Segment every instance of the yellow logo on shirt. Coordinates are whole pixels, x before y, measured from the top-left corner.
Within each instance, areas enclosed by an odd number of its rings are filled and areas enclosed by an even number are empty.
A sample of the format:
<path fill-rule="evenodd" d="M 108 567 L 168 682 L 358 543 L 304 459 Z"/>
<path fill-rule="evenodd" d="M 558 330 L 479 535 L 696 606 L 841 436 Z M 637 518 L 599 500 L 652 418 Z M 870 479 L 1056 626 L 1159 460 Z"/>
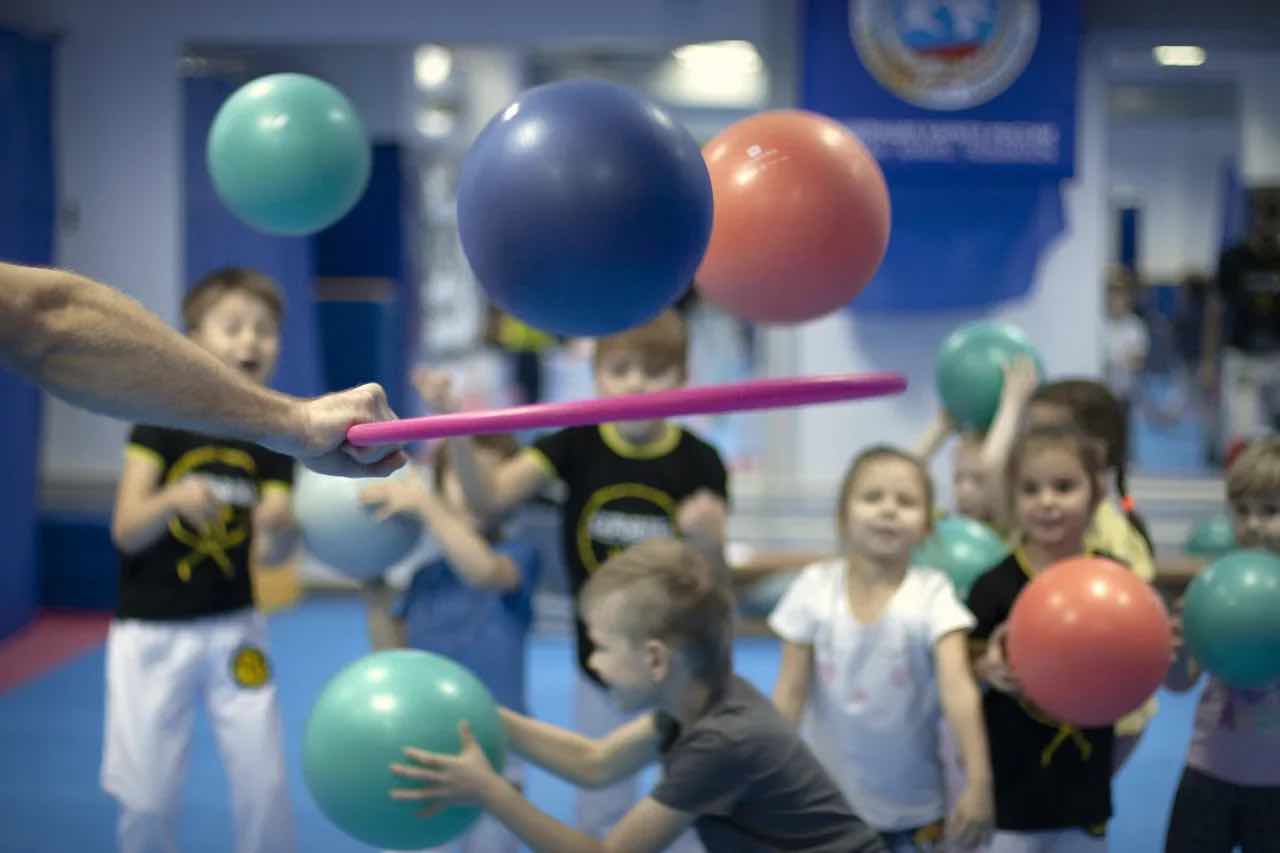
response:
<path fill-rule="evenodd" d="M 233 653 L 231 663 L 231 671 L 233 679 L 239 686 L 247 688 L 256 688 L 265 685 L 270 679 L 270 668 L 268 660 L 261 649 L 251 646 L 241 646 Z"/>

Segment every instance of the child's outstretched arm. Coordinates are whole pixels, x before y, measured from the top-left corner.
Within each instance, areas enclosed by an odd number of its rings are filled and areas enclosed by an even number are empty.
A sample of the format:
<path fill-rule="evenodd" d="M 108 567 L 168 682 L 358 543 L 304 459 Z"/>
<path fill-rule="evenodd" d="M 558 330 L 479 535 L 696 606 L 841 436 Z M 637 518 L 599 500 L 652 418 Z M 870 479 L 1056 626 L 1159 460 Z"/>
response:
<path fill-rule="evenodd" d="M 392 765 L 393 773 L 421 785 L 394 789 L 390 795 L 395 799 L 428 803 L 424 817 L 448 805 L 467 803 L 480 805 L 521 838 L 532 850 L 559 853 L 646 853 L 663 850 L 693 822 L 695 816 L 666 807 L 648 797 L 630 810 L 602 841 L 563 824 L 533 806 L 493 769 L 464 722 L 460 727 L 463 749 L 455 756 L 431 753 L 408 746 L 404 753 L 411 762 Z M 503 716 L 514 745 L 523 740 L 528 744 L 543 741 L 544 758 L 560 752 L 553 760 L 563 766 L 579 762 L 569 756 L 574 747 L 564 736 L 578 736 L 503 710 Z M 616 740 L 622 754 L 634 754 L 640 749 L 656 750 L 657 736 L 650 717 L 648 733 L 636 721 L 619 729 L 603 741 Z M 517 751 L 537 761 L 517 745 Z"/>
<path fill-rule="evenodd" d="M 937 413 L 915 447 L 915 453 L 921 460 L 928 461 L 936 454 L 943 444 L 955 431 L 954 423 L 945 409 L 940 407 Z"/>
<path fill-rule="evenodd" d="M 465 436 L 446 440 L 446 447 L 451 465 L 458 478 L 467 503 L 478 516 L 488 518 L 506 511 L 530 497 L 550 479 L 550 474 L 537 458 L 525 452 L 506 461 L 491 473 L 476 463 L 473 440 Z M 460 411 L 461 405 L 453 391 L 450 379 L 444 372 L 421 368 L 413 372 L 412 381 L 424 402 L 436 413 L 444 414 Z"/>
<path fill-rule="evenodd" d="M 369 485 L 361 493 L 361 500 L 366 506 L 373 507 L 379 520 L 402 514 L 414 516 L 430 527 L 453 570 L 472 587 L 505 590 L 514 588 L 520 584 L 519 573 L 513 561 L 493 548 L 467 519 L 445 503 L 427 484 L 418 471 L 409 476 L 389 479 Z"/>
<path fill-rule="evenodd" d="M 948 820 L 947 838 L 964 846 L 977 846 L 986 843 L 994 824 L 994 807 L 991 766 L 979 691 L 970 668 L 967 631 L 953 631 L 940 638 L 935 647 L 935 662 L 943 711 L 960 751 L 966 775 L 965 788 Z"/>
<path fill-rule="evenodd" d="M 772 697 L 774 704 L 781 715 L 793 725 L 798 723 L 808 698 L 813 668 L 813 646 L 787 641 L 783 643 L 782 659 Z"/>
<path fill-rule="evenodd" d="M 1035 362 L 1030 357 L 1020 356 L 1005 365 L 1000 401 L 994 418 L 984 438 L 982 448 L 982 460 L 987 471 L 997 479 L 1002 477 L 1013 445 L 1020 431 L 1026 408 L 1039 383 Z"/>
<path fill-rule="evenodd" d="M 589 788 L 605 787 L 631 775 L 657 759 L 659 736 L 651 715 L 646 714 L 618 728 L 601 739 L 591 739 L 565 729 L 501 708 L 500 712 L 512 750 L 580 787 Z"/>
<path fill-rule="evenodd" d="M 1035 363 L 1030 357 L 1022 356 L 1005 365 L 1000 401 L 996 414 L 983 440 L 981 451 L 982 466 L 986 473 L 987 487 L 990 491 L 990 506 L 997 508 L 999 526 L 1004 527 L 1007 501 L 1005 495 L 1005 472 L 1012 447 L 1021 430 L 1026 409 L 1039 383 L 1039 379 Z"/>

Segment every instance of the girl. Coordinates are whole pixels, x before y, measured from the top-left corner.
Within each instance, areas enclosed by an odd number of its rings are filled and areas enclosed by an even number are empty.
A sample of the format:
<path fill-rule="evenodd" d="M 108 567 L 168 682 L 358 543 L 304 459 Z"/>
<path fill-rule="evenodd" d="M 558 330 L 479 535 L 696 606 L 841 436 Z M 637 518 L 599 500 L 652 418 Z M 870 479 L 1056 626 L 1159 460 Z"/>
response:
<path fill-rule="evenodd" d="M 967 602 L 977 621 L 974 631 L 977 676 L 991 688 L 984 694 L 983 707 L 994 778 L 996 830 L 989 853 L 1080 853 L 1106 850 L 1105 825 L 1111 814 L 1110 784 L 1114 735 L 1112 727 L 1081 729 L 1052 720 L 1024 697 L 1005 657 L 1004 641 L 1009 614 L 1019 593 L 1034 575 L 1063 559 L 1085 553 L 1085 534 L 1102 494 L 1102 458 L 1096 443 L 1071 426 L 1033 428 L 1021 437 L 1011 452 L 1006 482 L 1020 542 L 1011 556 L 976 580 Z"/>
<path fill-rule="evenodd" d="M 1085 539 L 1085 549 L 1108 553 L 1128 565 L 1134 573 L 1149 584 L 1155 580 L 1155 560 L 1145 523 L 1135 510 L 1127 491 L 1128 431 L 1128 414 L 1124 406 L 1102 383 L 1081 379 L 1066 379 L 1042 385 L 1031 397 L 1026 419 L 1030 427 L 1072 424 L 1100 446 L 1103 457 L 1103 481 L 1113 480 L 1117 502 L 1104 492 L 1093 514 Z M 1153 695 L 1145 704 L 1117 722 L 1114 764 L 1117 772 L 1136 748 L 1143 731 L 1158 709 Z"/>
<path fill-rule="evenodd" d="M 882 833 L 892 852 L 920 851 L 943 836 L 944 796 L 938 739 L 940 713 L 945 713 L 962 751 L 968 782 L 948 821 L 945 836 L 968 846 L 984 841 L 989 832 L 993 813 L 989 761 L 980 713 L 980 699 L 967 659 L 967 636 L 973 622 L 944 573 L 911 565 L 912 548 L 929 532 L 932 489 L 926 470 L 915 457 L 888 447 L 873 447 L 856 458 L 845 477 L 837 506 L 837 525 L 845 555 L 806 568 L 771 615 L 770 624 L 786 643 L 773 701 L 786 719 L 803 722 L 802 731 L 861 817 Z"/>

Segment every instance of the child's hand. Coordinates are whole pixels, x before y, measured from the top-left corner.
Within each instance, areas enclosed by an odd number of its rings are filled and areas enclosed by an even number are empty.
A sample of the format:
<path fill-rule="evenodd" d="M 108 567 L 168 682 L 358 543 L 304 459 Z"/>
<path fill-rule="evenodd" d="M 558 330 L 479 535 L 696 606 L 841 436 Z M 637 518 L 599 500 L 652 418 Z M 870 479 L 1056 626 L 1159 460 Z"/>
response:
<path fill-rule="evenodd" d="M 259 501 L 253 510 L 252 517 L 253 527 L 256 535 L 260 532 L 285 530 L 294 527 L 294 521 L 287 501 L 282 500 L 276 501 Z"/>
<path fill-rule="evenodd" d="M 713 542 L 724 542 L 727 524 L 727 511 L 723 499 L 706 488 L 699 490 L 687 498 L 677 507 L 676 521 L 679 531 L 688 537 Z"/>
<path fill-rule="evenodd" d="M 373 511 L 377 520 L 383 521 L 398 515 L 406 515 L 423 520 L 422 504 L 431 498 L 421 477 L 416 471 L 407 476 L 386 479 L 366 486 L 360 493 L 359 498 L 362 504 Z"/>
<path fill-rule="evenodd" d="M 467 722 L 458 724 L 463 747 L 457 756 L 429 752 L 413 747 L 405 747 L 404 752 L 413 762 L 409 764 L 391 764 L 392 773 L 409 780 L 416 780 L 424 784 L 416 787 L 391 789 L 391 799 L 409 801 L 432 801 L 420 814 L 424 817 L 430 816 L 447 806 L 462 804 L 484 805 L 491 792 L 505 781 L 493 769 L 484 753 L 472 735 Z"/>
<path fill-rule="evenodd" d="M 209 523 L 219 517 L 222 507 L 208 481 L 199 475 L 186 475 L 169 487 L 169 496 L 174 512 L 194 528 L 198 530 L 206 530 Z"/>
<path fill-rule="evenodd" d="M 447 414 L 459 412 L 462 408 L 461 402 L 453 388 L 451 378 L 446 372 L 419 366 L 412 373 L 412 382 L 425 404 L 436 414 Z"/>
<path fill-rule="evenodd" d="M 994 688 L 1012 696 L 1020 695 L 1021 690 L 1015 674 L 1006 659 L 1004 647 L 1009 624 L 1005 622 L 998 626 L 992 633 L 988 641 L 984 655 L 979 661 L 980 677 Z"/>
<path fill-rule="evenodd" d="M 1002 394 L 1017 402 L 1024 404 L 1029 401 L 1039 384 L 1039 378 L 1035 362 L 1032 358 L 1024 355 L 1015 358 L 1005 364 L 1003 369 L 1004 379 L 1002 390 Z"/>
<path fill-rule="evenodd" d="M 950 843 L 966 848 L 981 848 L 989 841 L 994 825 L 994 803 L 990 786 L 969 784 L 965 788 L 947 819 L 946 838 Z"/>

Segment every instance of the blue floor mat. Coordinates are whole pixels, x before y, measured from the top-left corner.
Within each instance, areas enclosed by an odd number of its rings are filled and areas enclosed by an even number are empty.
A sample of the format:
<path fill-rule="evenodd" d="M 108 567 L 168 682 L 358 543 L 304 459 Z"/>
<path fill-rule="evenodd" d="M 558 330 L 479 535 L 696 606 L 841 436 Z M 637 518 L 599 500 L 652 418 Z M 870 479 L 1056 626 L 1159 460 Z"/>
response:
<path fill-rule="evenodd" d="M 115 805 L 98 786 L 103 714 L 103 653 L 97 649 L 0 696 L 0 849 L 8 853 L 103 853 L 114 849 Z M 344 664 L 369 651 L 359 602 L 343 598 L 317 598 L 271 619 L 271 637 L 282 704 L 291 783 L 298 826 L 299 850 L 309 853 L 354 853 L 370 849 L 333 829 L 311 801 L 301 779 L 301 738 L 309 708 L 328 678 Z M 1111 826 L 1112 850 L 1136 853 L 1160 851 L 1166 817 L 1189 735 L 1195 696 L 1161 695 L 1162 710 L 1116 784 L 1117 817 Z M 184 799 L 181 836 L 183 853 L 226 853 L 232 849 L 231 822 L 227 782 L 206 720 L 197 723 Z M 567 638 L 539 638 L 530 645 L 530 702 L 534 715 L 562 726 L 571 723 L 574 661 Z M 778 668 L 778 646 L 768 639 L 741 639 L 736 646 L 737 670 L 768 693 Z M 526 789 L 533 803 L 564 821 L 573 817 L 573 791 L 569 785 L 541 771 L 530 770 Z"/>

